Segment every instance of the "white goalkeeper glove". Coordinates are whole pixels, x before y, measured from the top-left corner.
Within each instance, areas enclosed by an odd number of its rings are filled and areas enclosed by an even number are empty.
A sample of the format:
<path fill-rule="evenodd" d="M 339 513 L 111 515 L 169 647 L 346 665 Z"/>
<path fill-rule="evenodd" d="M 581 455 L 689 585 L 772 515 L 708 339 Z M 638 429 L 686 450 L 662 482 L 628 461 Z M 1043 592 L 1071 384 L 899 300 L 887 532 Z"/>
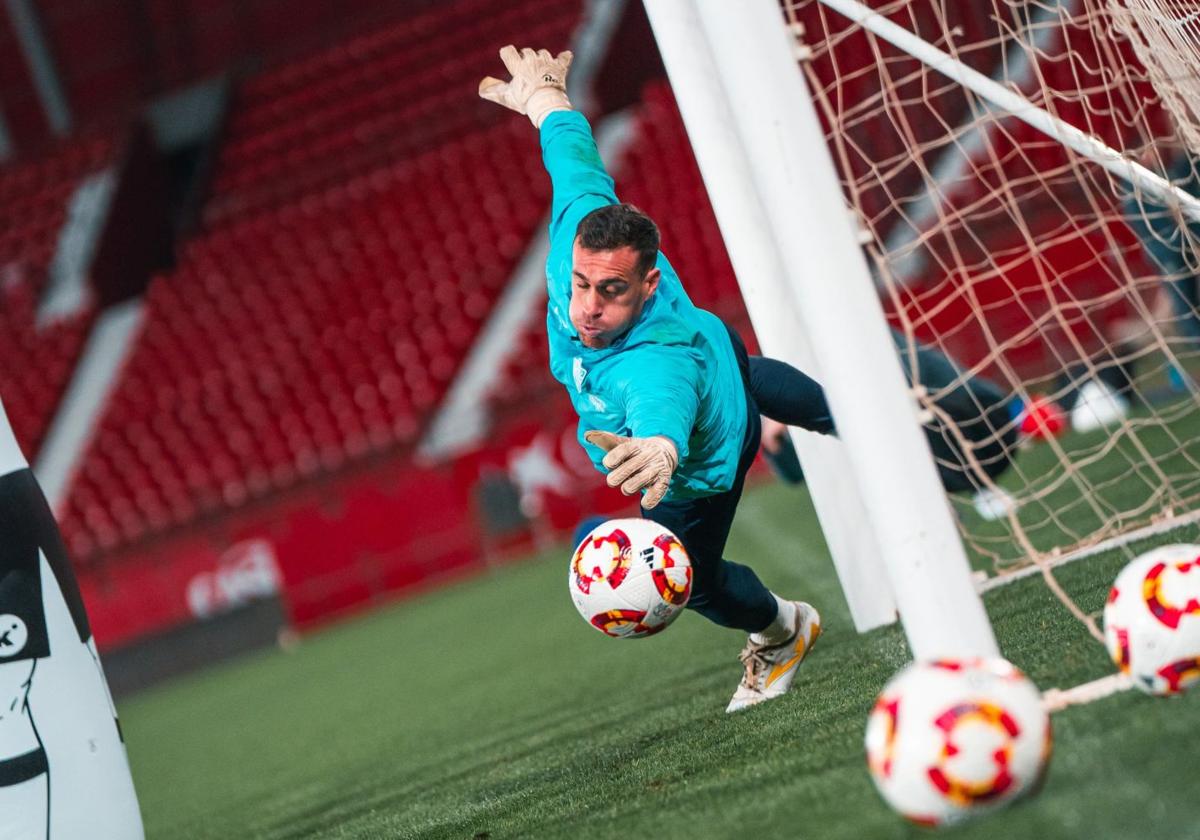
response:
<path fill-rule="evenodd" d="M 602 431 L 587 431 L 584 436 L 587 441 L 603 449 L 607 453 L 601 463 L 610 471 L 607 476 L 607 484 L 611 487 L 619 487 L 625 495 L 632 495 L 642 490 L 646 491 L 641 505 L 647 509 L 655 508 L 667 491 L 672 476 L 678 464 L 678 455 L 675 445 L 670 439 L 659 436 L 644 438 L 630 438 Z"/>
<path fill-rule="evenodd" d="M 489 76 L 480 81 L 479 95 L 529 117 L 534 126 L 540 129 L 543 120 L 550 112 L 573 109 L 565 91 L 567 72 L 573 57 L 571 51 L 563 51 L 555 58 L 545 49 L 535 51 L 529 48 L 519 51 L 511 44 L 501 49 L 499 54 L 512 78 L 508 83 Z"/>

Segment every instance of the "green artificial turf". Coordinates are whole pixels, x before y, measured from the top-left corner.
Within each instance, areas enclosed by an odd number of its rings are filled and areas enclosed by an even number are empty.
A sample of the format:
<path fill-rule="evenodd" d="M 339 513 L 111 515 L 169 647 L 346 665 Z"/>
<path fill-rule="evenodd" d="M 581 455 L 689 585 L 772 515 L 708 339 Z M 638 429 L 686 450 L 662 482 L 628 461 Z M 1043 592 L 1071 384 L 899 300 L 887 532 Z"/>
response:
<path fill-rule="evenodd" d="M 1031 545 L 1039 551 L 1071 547 L 1100 534 L 1111 536 L 1148 524 L 1168 509 L 1178 512 L 1196 508 L 1200 502 L 1200 413 L 1191 396 L 1177 395 L 1150 408 L 1142 406 L 1131 412 L 1127 422 L 1115 430 L 1101 429 L 1086 434 L 1070 433 L 1051 442 L 1035 442 L 1023 449 L 1012 468 L 997 483 L 1022 502 L 1016 516 Z M 1006 517 L 987 522 L 977 515 L 968 496 L 962 493 L 953 499 L 964 528 L 964 541 L 975 567 L 991 573 L 1026 563 L 1024 548 Z M 1062 464 L 1074 465 L 1065 471 Z"/>
<path fill-rule="evenodd" d="M 871 786 L 862 753 L 863 727 L 877 691 L 909 656 L 899 627 L 855 635 L 805 491 L 771 484 L 751 491 L 743 503 L 727 554 L 753 565 L 772 589 L 819 605 L 827 630 L 790 695 L 735 716 L 722 711 L 741 674 L 736 656 L 745 638 L 687 613 L 665 634 L 636 642 L 609 640 L 582 623 L 567 597 L 564 548 L 309 636 L 292 653 L 268 652 L 140 694 L 119 706 L 149 838 L 620 838 L 895 838 L 928 836 L 888 811 Z M 1037 797 L 973 823 L 939 833 L 953 838 L 1061 838 L 1200 837 L 1193 758 L 1200 721 L 1200 691 L 1164 701 L 1128 692 L 1054 715 L 1056 747 L 1045 787 Z M 985 601 L 1004 652 L 1043 688 L 1065 687 L 1110 673 L 1106 655 L 1035 577 L 991 592 Z M 1060 577 L 1086 610 L 1097 611 L 1125 556 L 1112 552 L 1065 567 Z"/>

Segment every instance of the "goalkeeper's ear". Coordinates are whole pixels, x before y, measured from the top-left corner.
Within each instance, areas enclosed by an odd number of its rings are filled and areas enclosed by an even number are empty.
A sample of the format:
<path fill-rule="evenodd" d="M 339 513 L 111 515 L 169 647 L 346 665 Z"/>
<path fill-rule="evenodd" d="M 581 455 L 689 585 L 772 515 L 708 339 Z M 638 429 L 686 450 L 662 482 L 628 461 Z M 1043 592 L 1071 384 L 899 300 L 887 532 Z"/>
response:
<path fill-rule="evenodd" d="M 656 266 L 647 272 L 643 279 L 645 286 L 645 299 L 648 299 L 654 295 L 657 290 L 661 276 L 661 271 Z"/>

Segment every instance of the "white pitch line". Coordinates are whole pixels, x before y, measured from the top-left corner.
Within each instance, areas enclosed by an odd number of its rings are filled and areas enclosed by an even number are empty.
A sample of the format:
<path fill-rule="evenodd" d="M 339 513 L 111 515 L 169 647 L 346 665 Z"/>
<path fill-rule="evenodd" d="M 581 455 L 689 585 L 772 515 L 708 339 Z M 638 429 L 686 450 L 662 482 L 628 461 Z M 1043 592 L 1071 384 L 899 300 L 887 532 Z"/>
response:
<path fill-rule="evenodd" d="M 1045 559 L 1041 564 L 1033 563 L 1010 572 L 1002 573 L 985 579 L 977 584 L 977 591 L 982 594 L 999 587 L 1039 573 L 1043 566 L 1054 568 L 1104 552 L 1132 542 L 1169 532 L 1192 523 L 1200 521 L 1200 509 L 1164 522 L 1154 523 L 1124 534 L 1119 535 L 1081 549 Z"/>
<path fill-rule="evenodd" d="M 1130 689 L 1134 687 L 1132 679 L 1126 674 L 1116 673 L 1067 689 L 1050 689 L 1044 692 L 1042 697 L 1043 707 L 1049 712 L 1060 711 L 1071 706 L 1087 704 Z"/>

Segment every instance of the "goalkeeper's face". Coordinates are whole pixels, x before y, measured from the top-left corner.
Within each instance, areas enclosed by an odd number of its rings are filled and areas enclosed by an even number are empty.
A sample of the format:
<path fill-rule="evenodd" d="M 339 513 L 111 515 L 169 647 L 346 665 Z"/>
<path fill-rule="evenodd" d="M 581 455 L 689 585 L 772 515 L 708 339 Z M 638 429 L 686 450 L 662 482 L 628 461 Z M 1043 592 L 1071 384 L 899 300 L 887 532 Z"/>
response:
<path fill-rule="evenodd" d="M 646 302 L 656 291 L 660 273 L 656 267 L 643 272 L 638 265 L 638 254 L 631 247 L 625 246 L 612 250 L 593 251 L 582 247 L 576 239 L 573 250 L 573 278 L 570 308 L 570 319 L 585 346 L 595 349 L 607 347 L 627 331 L 639 318 Z"/>

